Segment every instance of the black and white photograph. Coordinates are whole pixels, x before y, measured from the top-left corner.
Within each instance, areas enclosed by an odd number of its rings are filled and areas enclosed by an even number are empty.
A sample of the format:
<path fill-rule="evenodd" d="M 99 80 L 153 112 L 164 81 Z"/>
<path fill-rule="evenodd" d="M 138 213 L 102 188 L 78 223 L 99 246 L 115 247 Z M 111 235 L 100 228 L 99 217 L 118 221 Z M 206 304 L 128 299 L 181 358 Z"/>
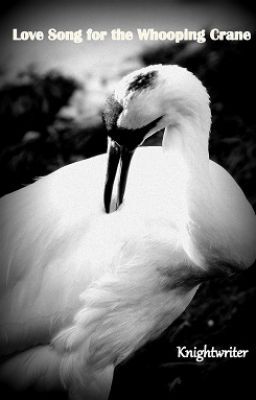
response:
<path fill-rule="evenodd" d="M 126 0 L 55 0 L 8 0 L 0 3 L 0 169 L 1 173 L 0 196 L 0 396 L 5 400 L 127 400 L 249 399 L 255 397 L 256 329 L 255 319 L 256 289 L 256 117 L 255 103 L 256 83 L 256 6 L 250 0 Z"/>

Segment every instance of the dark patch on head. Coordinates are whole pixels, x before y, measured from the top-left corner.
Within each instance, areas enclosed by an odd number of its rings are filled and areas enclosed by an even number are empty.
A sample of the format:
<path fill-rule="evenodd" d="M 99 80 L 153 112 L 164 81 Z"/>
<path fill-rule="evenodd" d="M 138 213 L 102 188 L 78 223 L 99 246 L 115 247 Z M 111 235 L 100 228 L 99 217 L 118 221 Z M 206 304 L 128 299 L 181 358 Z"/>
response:
<path fill-rule="evenodd" d="M 114 130 L 117 125 L 117 121 L 120 114 L 122 113 L 123 109 L 122 105 L 114 98 L 114 95 L 110 95 L 107 99 L 105 106 L 104 111 L 102 115 L 103 121 L 106 128 L 109 131 Z"/>
<path fill-rule="evenodd" d="M 156 78 L 158 74 L 158 72 L 156 71 L 150 71 L 152 72 L 142 73 L 141 73 L 135 77 L 133 81 L 129 84 L 128 91 L 139 91 L 153 86 L 153 83 Z"/>

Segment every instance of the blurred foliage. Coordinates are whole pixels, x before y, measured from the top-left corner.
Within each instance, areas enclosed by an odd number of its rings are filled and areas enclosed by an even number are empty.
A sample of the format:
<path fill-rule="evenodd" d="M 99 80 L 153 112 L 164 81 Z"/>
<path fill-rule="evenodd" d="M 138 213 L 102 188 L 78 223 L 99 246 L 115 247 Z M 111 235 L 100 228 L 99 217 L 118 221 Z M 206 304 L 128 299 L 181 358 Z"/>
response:
<path fill-rule="evenodd" d="M 0 93 L 0 113 L 2 125 L 7 129 L 0 134 L 1 146 L 15 144 L 21 140 L 27 131 L 38 131 L 43 135 L 47 135 L 47 127 L 52 124 L 58 111 L 66 104 L 74 91 L 77 87 L 77 83 L 73 79 L 64 77 L 58 73 L 53 71 L 42 77 L 32 70 L 27 71 L 19 74 L 16 82 L 7 84 L 2 87 Z"/>
<path fill-rule="evenodd" d="M 40 74 L 29 68 L 26 72 L 20 73 L 15 81 L 3 85 L 0 89 L 0 115 L 1 127 L 0 142 L 1 146 L 0 159 L 0 167 L 3 178 L 0 190 L 0 194 L 4 194 L 19 188 L 26 184 L 31 183 L 35 179 L 71 162 L 103 152 L 106 148 L 106 136 L 98 122 L 85 125 L 71 118 L 63 118 L 59 113 L 62 108 L 67 105 L 75 92 L 80 89 L 80 85 L 73 78 L 67 77 L 56 71 L 51 71 L 44 75 Z"/>

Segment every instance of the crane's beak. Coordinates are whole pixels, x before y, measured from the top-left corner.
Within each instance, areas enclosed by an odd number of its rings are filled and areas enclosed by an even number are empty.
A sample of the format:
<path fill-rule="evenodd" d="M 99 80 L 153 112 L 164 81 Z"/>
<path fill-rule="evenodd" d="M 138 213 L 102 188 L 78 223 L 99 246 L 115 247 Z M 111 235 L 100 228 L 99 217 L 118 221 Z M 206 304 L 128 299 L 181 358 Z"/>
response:
<path fill-rule="evenodd" d="M 136 149 L 130 149 L 122 145 L 122 146 L 113 140 L 111 140 L 108 153 L 108 161 L 106 178 L 104 192 L 104 202 L 105 210 L 108 214 L 110 212 L 110 208 L 113 188 L 118 167 L 120 162 L 120 169 L 118 185 L 117 190 L 117 194 L 116 209 L 120 206 L 123 201 L 127 180 L 130 163 L 135 150 Z"/>

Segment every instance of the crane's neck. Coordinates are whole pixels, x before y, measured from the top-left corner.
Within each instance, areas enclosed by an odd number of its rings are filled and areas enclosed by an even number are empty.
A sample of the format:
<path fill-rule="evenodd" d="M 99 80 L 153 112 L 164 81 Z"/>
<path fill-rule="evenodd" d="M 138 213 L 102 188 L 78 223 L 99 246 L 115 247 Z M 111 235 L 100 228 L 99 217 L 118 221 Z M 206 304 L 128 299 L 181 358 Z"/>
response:
<path fill-rule="evenodd" d="M 182 208 L 185 210 L 184 237 L 184 245 L 191 258 L 198 264 L 204 266 L 206 256 L 203 249 L 208 248 L 209 230 L 214 223 L 213 208 L 212 209 L 208 145 L 210 126 L 210 111 L 208 105 L 199 113 L 180 117 L 175 124 L 171 124 L 166 128 L 163 140 L 163 149 L 168 170 L 172 171 L 170 174 L 170 181 L 172 178 L 171 173 L 175 170 L 176 178 L 176 185 L 182 193 L 181 198 L 184 203 Z M 203 118 L 199 117 L 203 114 Z"/>
<path fill-rule="evenodd" d="M 168 163 L 176 163 L 176 169 L 180 169 L 184 182 L 187 180 L 191 189 L 199 185 L 207 182 L 209 167 L 209 158 L 208 147 L 209 135 L 211 124 L 211 113 L 209 105 L 209 97 L 207 91 L 198 79 L 186 70 L 176 68 L 175 80 L 171 79 L 173 75 L 168 78 L 165 101 L 167 112 L 167 127 L 165 131 L 163 142 L 163 149 Z"/>
<path fill-rule="evenodd" d="M 209 154 L 208 149 L 209 135 L 211 123 L 211 115 L 209 106 L 207 101 L 202 101 L 198 106 L 196 111 L 184 109 L 179 112 L 175 112 L 175 117 L 171 123 L 166 127 L 163 140 L 163 149 L 165 156 L 166 162 L 172 167 L 171 170 L 180 171 L 180 184 L 184 184 L 186 189 L 195 190 L 200 197 L 207 192 L 209 185 Z"/>

